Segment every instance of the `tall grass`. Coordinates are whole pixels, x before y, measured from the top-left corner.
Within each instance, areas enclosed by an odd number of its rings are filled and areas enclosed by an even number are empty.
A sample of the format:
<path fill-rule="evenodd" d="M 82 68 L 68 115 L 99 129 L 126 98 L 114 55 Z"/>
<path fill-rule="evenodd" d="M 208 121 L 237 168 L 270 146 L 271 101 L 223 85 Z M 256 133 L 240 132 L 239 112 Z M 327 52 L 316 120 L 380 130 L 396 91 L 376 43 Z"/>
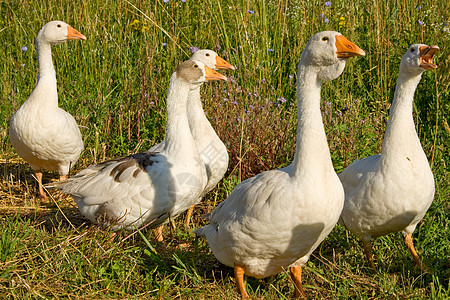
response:
<path fill-rule="evenodd" d="M 296 121 L 296 69 L 302 51 L 311 35 L 322 30 L 337 30 L 366 51 L 366 57 L 349 60 L 342 76 L 322 87 L 322 112 L 335 169 L 339 171 L 354 160 L 380 151 L 401 57 L 412 43 L 438 44 L 441 49 L 435 57 L 438 69 L 424 74 L 415 96 L 414 117 L 419 137 L 435 174 L 437 187 L 435 201 L 414 235 L 418 251 L 434 273 L 415 270 L 399 235 L 383 237 L 374 243 L 381 273 L 374 275 L 368 270 L 358 241 L 339 225 L 315 253 L 305 272 L 307 291 L 312 298 L 383 298 L 442 299 L 449 296 L 449 178 L 450 52 L 449 3 L 445 1 L 331 1 L 331 6 L 326 6 L 325 1 L 241 0 L 233 2 L 220 0 L 189 1 L 127 1 L 115 0 L 69 1 L 65 0 L 31 1 L 0 1 L 0 62 L 0 165 L 1 238 L 0 243 L 0 295 L 12 298 L 106 297 L 117 298 L 234 298 L 232 272 L 215 260 L 204 241 L 197 241 L 184 229 L 168 233 L 168 246 L 153 252 L 146 242 L 155 245 L 149 234 L 127 238 L 126 234 L 99 231 L 86 225 L 69 197 L 57 198 L 58 206 L 41 207 L 34 198 L 34 182 L 25 163 L 17 157 L 6 135 L 10 118 L 33 91 L 38 74 L 34 42 L 38 31 L 49 20 L 63 20 L 87 36 L 87 41 L 71 41 L 52 48 L 58 83 L 59 105 L 73 115 L 81 126 L 85 149 L 74 170 L 79 170 L 102 160 L 147 149 L 164 138 L 165 100 L 169 77 L 178 64 L 190 56 L 189 46 L 213 49 L 238 69 L 227 73 L 231 80 L 226 83 L 204 84 L 202 95 L 205 111 L 213 126 L 227 146 L 230 156 L 229 171 L 216 189 L 207 196 L 195 218 L 195 226 L 202 225 L 197 215 L 208 211 L 225 198 L 238 182 L 262 171 L 287 165 L 291 162 L 295 149 Z M 250 295 L 272 299 L 289 298 L 293 293 L 285 273 L 274 279 L 263 281 L 248 279 Z M 55 175 L 47 172 L 44 179 L 48 180 Z"/>

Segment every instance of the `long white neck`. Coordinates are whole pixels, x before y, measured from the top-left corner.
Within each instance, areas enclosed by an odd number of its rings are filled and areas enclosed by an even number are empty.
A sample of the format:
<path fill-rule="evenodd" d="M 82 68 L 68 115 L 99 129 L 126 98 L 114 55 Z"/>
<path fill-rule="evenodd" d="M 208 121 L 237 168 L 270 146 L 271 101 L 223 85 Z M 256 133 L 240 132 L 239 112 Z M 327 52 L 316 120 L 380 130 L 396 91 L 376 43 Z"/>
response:
<path fill-rule="evenodd" d="M 414 94 L 417 86 L 421 79 L 421 74 L 415 74 L 413 75 L 406 72 L 400 72 L 398 78 L 393 102 L 391 107 L 385 137 L 383 142 L 382 159 L 387 160 L 393 159 L 397 161 L 401 158 L 397 156 L 413 155 L 416 153 L 423 153 L 420 142 L 415 127 L 413 117 L 413 106 Z M 411 160 L 415 157 L 403 157 L 403 159 Z"/>
<path fill-rule="evenodd" d="M 187 116 L 187 103 L 190 85 L 183 80 L 176 77 L 176 74 L 173 74 L 170 80 L 169 88 L 167 98 L 167 116 L 166 131 L 164 151 L 169 153 L 175 157 L 177 153 L 178 153 L 184 157 L 188 157 L 191 155 L 198 155 L 193 138 L 191 133 Z"/>
<path fill-rule="evenodd" d="M 50 107 L 58 107 L 57 85 L 56 80 L 56 75 L 52 60 L 51 51 L 51 45 L 47 42 L 42 39 L 39 33 L 36 42 L 36 47 L 39 67 L 39 71 L 38 80 L 35 88 L 33 94 L 38 95 L 38 97 L 30 97 L 30 100 L 43 102 L 39 105 L 44 105 Z"/>
<path fill-rule="evenodd" d="M 317 70 L 312 66 L 305 66 L 300 62 L 298 73 L 297 92 L 297 106 L 298 120 L 296 150 L 294 160 L 291 166 L 291 171 L 293 176 L 302 176 L 312 173 L 333 171 L 333 167 L 321 115 L 320 106 L 320 99 L 321 81 L 317 75 Z"/>
<path fill-rule="evenodd" d="M 201 100 L 200 93 L 200 86 L 199 86 L 189 92 L 187 112 L 188 116 L 189 126 L 192 134 L 195 141 L 198 146 L 205 146 L 200 144 L 204 144 L 201 142 L 208 142 L 211 138 L 218 137 L 211 125 L 204 112 Z"/>

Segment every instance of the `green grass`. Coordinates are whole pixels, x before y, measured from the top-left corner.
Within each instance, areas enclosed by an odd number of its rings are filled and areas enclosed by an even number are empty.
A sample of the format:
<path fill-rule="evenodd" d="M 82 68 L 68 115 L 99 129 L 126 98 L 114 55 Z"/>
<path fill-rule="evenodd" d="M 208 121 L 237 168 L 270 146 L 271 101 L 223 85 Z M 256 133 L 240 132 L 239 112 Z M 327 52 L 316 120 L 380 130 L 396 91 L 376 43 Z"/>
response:
<path fill-rule="evenodd" d="M 58 19 L 67 22 L 86 36 L 87 41 L 72 41 L 52 48 L 58 83 L 59 105 L 73 115 L 82 127 L 85 149 L 73 172 L 103 160 L 147 149 L 164 138 L 165 99 L 170 75 L 179 63 L 189 57 L 189 46 L 213 49 L 238 68 L 235 72 L 226 72 L 232 81 L 205 85 L 202 92 L 207 116 L 230 151 L 229 172 L 215 190 L 208 194 L 195 213 L 193 228 L 203 225 L 199 215 L 210 211 L 225 198 L 239 181 L 265 170 L 290 164 L 295 148 L 296 120 L 296 68 L 302 51 L 311 35 L 322 30 L 337 30 L 366 51 L 366 57 L 350 59 L 342 76 L 322 87 L 322 111 L 335 169 L 339 171 L 354 160 L 380 151 L 401 57 L 412 43 L 438 44 L 441 49 L 435 57 L 438 69 L 424 74 L 415 95 L 414 116 L 418 133 L 435 175 L 436 195 L 433 204 L 413 235 L 417 251 L 430 270 L 424 271 L 416 269 L 399 233 L 374 240 L 374 252 L 379 273 L 373 274 L 365 260 L 360 241 L 339 225 L 313 254 L 304 272 L 305 290 L 311 299 L 450 299 L 449 159 L 450 71 L 450 28 L 442 23 L 449 23 L 450 2 L 446 1 L 332 1 L 330 8 L 324 5 L 325 1 L 234 1 L 212 0 L 184 2 L 99 0 L 85 1 L 52 0 L 48 1 L 0 1 L 0 62 L 0 207 L 0 297 L 26 299 L 56 298 L 199 299 L 232 299 L 236 296 L 232 269 L 221 265 L 213 256 L 204 240 L 195 238 L 180 222 L 175 233 L 166 228 L 166 246 L 156 243 L 150 231 L 134 234 L 97 229 L 84 221 L 71 198 L 53 194 L 56 200 L 47 206 L 38 204 L 34 196 L 36 188 L 28 166 L 15 154 L 7 135 L 10 118 L 33 90 L 38 74 L 34 42 L 38 31 L 48 21 Z M 247 287 L 251 297 L 271 299 L 293 298 L 293 288 L 286 273 L 263 280 L 248 278 Z M 45 182 L 58 176 L 53 173 L 45 173 Z M 330 22 L 322 22 L 321 12 Z"/>

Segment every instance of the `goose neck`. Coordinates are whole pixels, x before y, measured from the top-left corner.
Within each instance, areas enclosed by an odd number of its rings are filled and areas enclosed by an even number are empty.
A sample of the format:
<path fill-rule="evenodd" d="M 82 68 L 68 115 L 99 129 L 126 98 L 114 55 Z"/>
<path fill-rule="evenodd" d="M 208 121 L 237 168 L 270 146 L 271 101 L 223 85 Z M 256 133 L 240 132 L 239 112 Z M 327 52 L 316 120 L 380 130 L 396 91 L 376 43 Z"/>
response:
<path fill-rule="evenodd" d="M 297 113 L 298 121 L 297 130 L 296 153 L 292 164 L 294 176 L 303 175 L 308 175 L 312 172 L 327 172 L 333 169 L 320 109 L 320 102 L 321 80 L 317 77 L 318 71 L 312 66 L 305 66 L 301 64 L 299 66 L 297 86 Z"/>
<path fill-rule="evenodd" d="M 211 129 L 215 133 L 205 114 L 202 104 L 200 94 L 200 85 L 194 89 L 190 90 L 187 103 L 188 103 L 187 109 L 189 125 L 191 131 L 194 139 L 208 138 L 203 136 L 206 134 L 211 136 Z"/>
<path fill-rule="evenodd" d="M 187 103 L 189 92 L 189 84 L 182 79 L 177 78 L 175 73 L 171 78 L 167 98 L 167 118 L 165 144 L 165 151 L 173 153 L 182 151 L 184 156 L 189 155 L 188 151 L 193 151 L 195 145 L 189 128 L 189 124 L 187 116 Z"/>
<path fill-rule="evenodd" d="M 401 72 L 398 77 L 394 98 L 391 107 L 385 137 L 383 143 L 383 147 L 382 154 L 396 153 L 400 153 L 399 149 L 412 149 L 415 147 L 421 147 L 417 134 L 413 118 L 413 107 L 414 93 L 421 78 L 421 74 L 417 75 L 413 75 Z"/>
<path fill-rule="evenodd" d="M 48 78 L 55 78 L 55 71 L 52 60 L 51 48 L 51 44 L 43 40 L 38 36 L 36 43 L 37 56 L 39 65 L 39 79 Z"/>
<path fill-rule="evenodd" d="M 34 96 L 30 99 L 35 99 L 41 102 L 45 101 L 44 102 L 48 105 L 54 107 L 58 107 L 57 87 L 56 80 L 56 75 L 52 60 L 51 47 L 49 43 L 42 40 L 39 34 L 36 43 L 37 56 L 39 67 L 39 71 L 37 83 L 35 88 L 33 92 Z"/>

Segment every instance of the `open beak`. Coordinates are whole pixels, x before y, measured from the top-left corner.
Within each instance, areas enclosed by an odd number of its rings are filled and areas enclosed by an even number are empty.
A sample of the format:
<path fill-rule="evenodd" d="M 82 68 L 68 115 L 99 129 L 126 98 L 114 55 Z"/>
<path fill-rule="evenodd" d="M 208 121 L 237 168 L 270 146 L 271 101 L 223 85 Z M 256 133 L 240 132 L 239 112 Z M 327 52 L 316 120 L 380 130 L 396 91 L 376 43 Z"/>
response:
<path fill-rule="evenodd" d="M 227 81 L 227 77 L 221 74 L 206 66 L 205 67 L 205 78 L 208 80 L 220 80 Z"/>
<path fill-rule="evenodd" d="M 235 70 L 235 67 L 233 66 L 229 63 L 220 57 L 218 56 L 216 56 L 216 60 L 215 67 L 218 69 L 226 69 Z"/>
<path fill-rule="evenodd" d="M 336 38 L 336 42 L 335 44 L 337 49 L 336 53 L 338 58 L 347 58 L 355 56 L 364 56 L 365 54 L 366 53 L 355 44 L 351 42 L 346 38 L 342 35 L 338 35 L 334 38 Z"/>
<path fill-rule="evenodd" d="M 436 45 L 432 45 L 434 46 L 422 46 L 418 49 L 420 49 L 420 59 L 419 57 L 420 67 L 421 67 L 427 70 L 433 69 L 437 69 L 437 65 L 433 64 L 432 61 L 433 57 L 435 54 L 439 49 L 440 48 Z"/>
<path fill-rule="evenodd" d="M 86 37 L 78 31 L 70 26 L 68 26 L 67 29 L 68 30 L 67 39 L 77 39 L 86 40 Z"/>

